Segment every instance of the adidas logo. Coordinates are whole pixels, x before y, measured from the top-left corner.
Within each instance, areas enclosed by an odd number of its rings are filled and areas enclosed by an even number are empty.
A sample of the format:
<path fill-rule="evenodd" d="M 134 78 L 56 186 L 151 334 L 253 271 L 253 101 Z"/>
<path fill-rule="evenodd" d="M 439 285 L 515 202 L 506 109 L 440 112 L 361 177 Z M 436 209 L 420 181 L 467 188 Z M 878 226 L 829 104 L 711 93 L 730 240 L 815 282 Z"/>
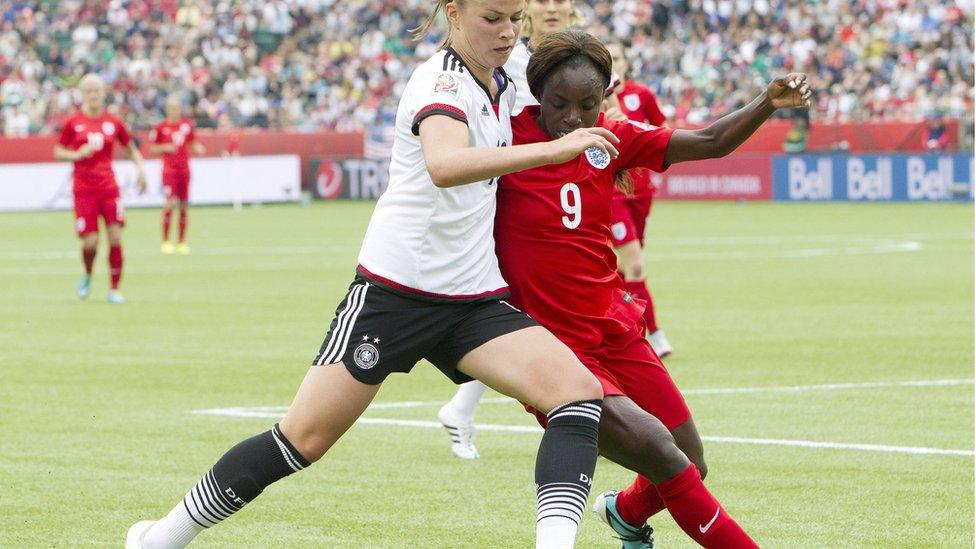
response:
<path fill-rule="evenodd" d="M 490 116 L 490 113 L 486 105 L 483 105 L 482 110 L 481 112 L 482 116 Z"/>

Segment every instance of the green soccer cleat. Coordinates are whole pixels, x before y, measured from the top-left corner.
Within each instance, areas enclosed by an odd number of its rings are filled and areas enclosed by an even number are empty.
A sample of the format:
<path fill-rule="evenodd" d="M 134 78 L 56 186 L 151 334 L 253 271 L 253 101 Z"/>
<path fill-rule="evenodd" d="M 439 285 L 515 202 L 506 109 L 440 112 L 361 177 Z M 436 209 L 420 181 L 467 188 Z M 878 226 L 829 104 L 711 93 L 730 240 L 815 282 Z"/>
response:
<path fill-rule="evenodd" d="M 107 297 L 108 302 L 112 304 L 124 304 L 125 300 L 121 293 L 117 290 L 110 290 Z"/>
<path fill-rule="evenodd" d="M 597 497 L 592 510 L 599 515 L 601 520 L 612 528 L 620 540 L 622 549 L 653 549 L 654 544 L 652 535 L 654 530 L 646 523 L 640 527 L 633 526 L 623 520 L 619 515 L 616 508 L 617 491 L 609 491 L 601 494 Z"/>
<path fill-rule="evenodd" d="M 76 289 L 76 293 L 79 299 L 84 300 L 89 296 L 90 292 L 91 279 L 91 275 L 85 273 L 81 278 L 77 284 Z"/>

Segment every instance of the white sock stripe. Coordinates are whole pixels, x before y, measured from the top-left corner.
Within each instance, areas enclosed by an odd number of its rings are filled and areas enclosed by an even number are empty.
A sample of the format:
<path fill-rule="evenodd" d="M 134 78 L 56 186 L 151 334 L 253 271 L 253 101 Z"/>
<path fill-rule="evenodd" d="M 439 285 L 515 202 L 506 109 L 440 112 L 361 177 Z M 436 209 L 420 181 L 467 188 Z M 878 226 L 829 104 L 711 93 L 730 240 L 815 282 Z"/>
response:
<path fill-rule="evenodd" d="M 219 509 L 223 510 L 227 516 L 229 516 L 236 512 L 237 508 L 226 499 L 221 492 L 211 471 L 203 478 L 210 493 L 215 495 L 212 499 Z"/>
<path fill-rule="evenodd" d="M 335 344 L 340 338 L 340 333 L 345 326 L 345 322 L 353 308 L 352 306 L 356 296 L 360 293 L 362 286 L 355 286 L 346 297 L 346 301 L 345 306 L 341 312 L 337 315 L 337 322 L 328 343 L 321 353 L 319 361 L 316 362 L 316 365 L 323 365 L 325 357 L 329 355 Z"/>
<path fill-rule="evenodd" d="M 544 506 L 538 508 L 538 515 L 541 516 L 545 514 L 558 513 L 562 511 L 572 515 L 575 515 L 577 520 L 581 519 L 584 511 L 584 507 L 581 507 L 570 504 L 554 504 L 550 505 Z"/>
<path fill-rule="evenodd" d="M 568 411 L 583 411 L 600 414 L 601 407 L 593 404 L 581 403 L 571 403 L 556 409 L 550 412 L 550 415 L 557 414 Z"/>
<path fill-rule="evenodd" d="M 345 353 L 357 318 L 365 304 L 369 284 L 368 283 L 363 286 L 362 291 L 356 305 L 356 308 L 349 319 L 341 345 L 335 351 L 327 360 L 326 365 L 340 361 Z"/>
<path fill-rule="evenodd" d="M 208 522 L 212 526 L 220 522 L 220 519 L 215 520 L 211 518 L 204 508 L 199 499 L 200 496 L 197 493 L 197 488 L 195 485 L 184 497 L 184 502 L 188 497 L 192 505 L 190 511 L 193 518 Z"/>
<path fill-rule="evenodd" d="M 573 497 L 585 501 L 588 496 L 588 492 L 584 490 L 554 489 L 553 490 L 541 491 L 537 494 L 537 499 L 540 501 L 553 497 Z"/>
<path fill-rule="evenodd" d="M 296 472 L 300 471 L 303 467 L 291 454 L 289 450 L 282 440 L 281 436 L 279 434 L 277 426 L 275 426 L 271 431 L 274 439 L 279 449 L 287 464 Z"/>
<path fill-rule="evenodd" d="M 578 526 L 581 520 L 582 516 L 575 516 L 571 514 L 567 514 L 555 512 L 550 512 L 543 515 L 539 515 L 537 518 L 537 522 L 547 519 L 554 518 L 564 518 L 569 520 L 573 522 Z"/>
<path fill-rule="evenodd" d="M 553 502 L 562 502 L 574 504 L 577 504 L 582 507 L 585 507 L 586 501 L 587 498 L 577 493 L 565 492 L 560 492 L 537 497 L 537 504 L 541 506 L 549 504 Z"/>
<path fill-rule="evenodd" d="M 584 417 L 591 419 L 598 423 L 600 419 L 600 413 L 586 410 L 565 410 L 556 413 L 548 417 L 548 423 L 558 419 L 571 416 Z"/>
<path fill-rule="evenodd" d="M 593 403 L 586 403 L 574 402 L 562 405 L 550 411 L 550 413 L 546 416 L 551 420 L 566 412 L 571 412 L 569 411 L 580 413 L 580 412 L 594 414 L 599 417 L 601 410 L 601 406 Z"/>
<path fill-rule="evenodd" d="M 556 491 L 569 491 L 578 493 L 586 497 L 589 493 L 589 489 L 584 487 L 581 485 L 573 483 L 548 483 L 537 488 L 537 496 Z"/>
<path fill-rule="evenodd" d="M 227 514 L 219 510 L 219 507 L 215 504 L 213 496 L 210 492 L 209 488 L 205 482 L 202 479 L 195 488 L 195 494 L 200 500 L 201 509 L 205 510 L 209 515 L 216 518 L 217 523 L 230 516 L 230 514 Z"/>

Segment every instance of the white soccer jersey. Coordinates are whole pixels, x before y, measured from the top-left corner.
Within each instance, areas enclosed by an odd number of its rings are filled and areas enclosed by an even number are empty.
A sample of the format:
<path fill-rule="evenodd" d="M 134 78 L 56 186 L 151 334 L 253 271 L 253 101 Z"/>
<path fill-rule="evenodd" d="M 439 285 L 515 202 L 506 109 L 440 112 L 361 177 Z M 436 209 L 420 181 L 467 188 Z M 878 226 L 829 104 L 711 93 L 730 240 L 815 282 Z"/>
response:
<path fill-rule="evenodd" d="M 469 145 L 475 147 L 503 147 L 511 144 L 512 134 L 510 118 L 515 101 L 514 88 L 502 69 L 494 74 L 500 92 L 492 99 L 487 88 L 476 80 L 459 56 L 449 48 L 439 52 L 415 70 L 405 88 L 398 107 L 388 189 L 378 201 L 369 224 L 359 257 L 360 273 L 375 281 L 418 295 L 457 299 L 487 297 L 507 293 L 507 285 L 500 273 L 494 248 L 493 231 L 497 180 L 486 180 L 450 188 L 438 188 L 432 182 L 426 167 L 418 135 L 420 122 L 429 115 L 445 115 L 467 123 L 469 131 Z"/>
<path fill-rule="evenodd" d="M 516 91 L 516 105 L 513 111 L 514 116 L 518 114 L 527 106 L 532 106 L 540 104 L 530 91 L 527 79 L 527 67 L 531 53 L 528 47 L 528 43 L 526 39 L 522 39 L 517 42 L 507 62 L 504 66 L 505 71 L 514 83 Z"/>

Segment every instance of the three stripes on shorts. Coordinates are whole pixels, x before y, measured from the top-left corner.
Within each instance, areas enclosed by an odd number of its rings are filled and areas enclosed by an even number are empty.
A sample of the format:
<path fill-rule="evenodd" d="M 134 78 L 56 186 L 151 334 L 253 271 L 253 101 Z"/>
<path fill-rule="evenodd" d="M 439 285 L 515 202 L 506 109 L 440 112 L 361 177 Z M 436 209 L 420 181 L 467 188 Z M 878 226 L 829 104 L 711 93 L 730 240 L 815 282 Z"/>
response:
<path fill-rule="evenodd" d="M 367 290 L 371 287 L 369 283 L 355 284 L 349 292 L 342 310 L 336 315 L 336 325 L 332 330 L 329 340 L 323 347 L 314 363 L 316 365 L 326 365 L 340 362 L 347 348 L 355 322 L 365 303 Z"/>

